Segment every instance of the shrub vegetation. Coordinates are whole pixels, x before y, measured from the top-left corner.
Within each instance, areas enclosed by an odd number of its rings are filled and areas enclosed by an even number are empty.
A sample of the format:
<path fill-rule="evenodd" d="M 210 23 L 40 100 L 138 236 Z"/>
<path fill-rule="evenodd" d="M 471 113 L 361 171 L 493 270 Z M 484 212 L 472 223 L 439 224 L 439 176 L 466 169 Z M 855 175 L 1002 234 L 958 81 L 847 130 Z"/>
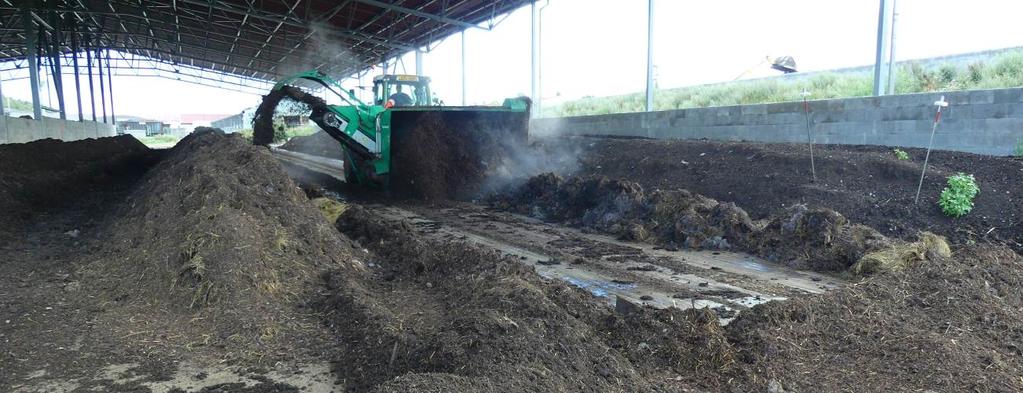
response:
<path fill-rule="evenodd" d="M 967 175 L 963 173 L 959 173 L 948 177 L 947 182 L 948 186 L 943 189 L 938 202 L 943 211 L 947 216 L 954 217 L 960 217 L 970 212 L 974 205 L 974 199 L 979 192 L 979 188 L 976 183 L 973 175 Z"/>

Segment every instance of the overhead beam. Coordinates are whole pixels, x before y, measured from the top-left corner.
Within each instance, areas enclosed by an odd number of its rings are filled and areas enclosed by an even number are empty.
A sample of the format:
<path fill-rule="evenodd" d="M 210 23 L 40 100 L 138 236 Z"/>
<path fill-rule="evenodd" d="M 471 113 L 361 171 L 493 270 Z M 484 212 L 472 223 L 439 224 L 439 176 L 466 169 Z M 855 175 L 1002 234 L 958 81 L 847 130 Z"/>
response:
<path fill-rule="evenodd" d="M 456 28 L 453 26 L 442 24 L 437 24 L 433 26 L 429 26 L 423 31 L 412 37 L 406 38 L 412 42 L 424 42 L 431 43 L 436 42 L 434 38 L 446 36 L 445 31 Z M 394 36 L 405 36 L 419 29 L 428 20 L 421 20 L 421 21 L 401 31 L 394 33 Z M 518 7 L 514 7 L 521 4 L 513 2 L 507 2 L 508 6 L 499 10 L 500 13 L 510 12 Z M 480 13 L 487 10 L 482 9 L 476 9 L 468 13 L 461 18 L 470 20 Z M 466 2 L 464 1 L 449 6 L 449 8 L 457 8 Z M 525 0 L 520 3 L 525 5 Z M 453 34 L 457 32 L 457 30 L 450 33 Z"/>
<path fill-rule="evenodd" d="M 457 31 L 448 31 L 451 29 L 457 29 L 458 27 L 445 24 L 437 24 L 433 26 L 428 26 L 425 30 L 418 32 L 417 30 L 430 20 L 426 19 L 421 19 L 416 23 L 398 32 L 393 32 L 392 36 L 399 37 L 405 37 L 416 31 L 416 35 L 406 38 L 407 41 L 425 44 L 429 51 L 429 43 L 435 43 L 433 38 L 450 34 L 457 33 Z M 490 8 L 490 16 L 514 11 L 519 6 L 526 3 L 526 1 L 507 1 L 502 3 L 501 8 Z M 471 20 L 482 12 L 488 11 L 487 9 L 480 8 L 471 11 L 461 18 Z M 342 70 L 345 75 L 349 75 L 358 71 L 358 69 L 349 67 Z M 457 8 L 465 4 L 467 0 L 464 0 L 453 4 L 449 4 L 447 8 Z M 403 17 L 380 31 L 385 31 L 392 28 L 401 23 Z M 401 55 L 392 51 L 379 55 L 383 57 Z M 367 68 L 370 64 L 364 64 Z"/>
<path fill-rule="evenodd" d="M 231 81 L 222 80 L 208 76 L 189 74 L 175 74 L 163 68 L 148 66 L 135 66 L 131 67 L 123 66 L 112 66 L 113 75 L 121 77 L 137 77 L 158 78 L 205 86 L 224 89 L 248 94 L 259 95 L 265 94 L 270 85 L 265 87 L 253 86 Z M 15 77 L 1 80 L 7 82 L 26 79 L 28 77 Z M 71 71 L 63 71 L 65 75 L 70 75 Z M 151 71 L 146 74 L 139 71 Z M 260 83 L 269 83 L 260 81 Z"/>
<path fill-rule="evenodd" d="M 144 25 L 146 19 L 139 15 L 120 12 L 115 13 L 99 11 L 77 10 L 64 12 L 76 15 L 81 14 L 89 16 L 93 26 L 102 30 L 102 24 L 94 19 L 95 15 L 142 20 L 124 24 L 126 28 L 135 28 L 139 27 L 150 28 L 156 33 L 161 33 L 176 37 L 179 32 L 174 27 L 166 28 L 154 25 L 150 26 Z M 199 42 L 207 42 L 208 34 L 232 40 L 237 36 L 213 31 L 209 28 L 202 28 L 202 34 L 191 33 L 192 29 L 201 29 L 192 25 L 180 25 L 186 27 L 186 30 L 180 32 L 186 38 L 193 39 Z M 265 41 L 241 37 L 237 41 L 252 44 L 252 46 L 238 45 L 247 49 L 257 50 L 263 45 Z M 132 33 L 147 39 L 155 39 L 173 43 L 172 40 L 162 38 L 157 35 L 149 35 Z M 0 32 L 4 32 L 4 36 L 13 33 L 21 33 L 22 29 L 6 28 L 0 28 Z M 182 19 L 210 25 L 205 21 L 200 21 L 187 18 Z M 285 48 L 270 44 L 272 48 L 283 51 Z M 155 19 L 156 22 L 173 25 L 171 22 Z M 230 42 L 213 40 L 213 42 L 229 45 Z M 165 13 L 155 12 L 156 15 L 170 15 Z M 119 32 L 106 31 L 106 33 L 123 33 Z M 1 6 L 0 11 L 5 10 Z"/>
<path fill-rule="evenodd" d="M 252 9 L 243 9 L 232 6 L 221 1 L 212 1 L 212 2 L 196 0 L 176 0 L 182 3 L 196 5 L 204 7 L 211 6 L 215 9 L 228 12 L 234 13 L 241 16 L 247 15 L 253 18 L 273 22 L 281 22 L 287 25 L 296 27 L 305 28 L 309 27 L 306 21 L 291 19 L 286 16 L 275 15 L 262 13 Z M 344 31 L 332 28 L 326 31 L 331 35 L 370 42 L 396 49 L 401 49 L 407 51 L 415 50 L 413 45 L 393 42 Z"/>
<path fill-rule="evenodd" d="M 263 69 L 246 67 L 216 60 L 183 53 L 179 53 L 166 49 L 160 49 L 139 45 L 121 44 L 118 46 L 124 50 L 130 51 L 134 50 L 148 52 L 143 54 L 148 57 L 157 58 L 162 57 L 156 55 L 161 55 L 169 57 L 175 56 L 182 62 L 187 59 L 192 59 L 225 68 L 229 68 L 233 67 L 247 71 L 270 74 Z M 112 41 L 112 36 L 139 37 L 134 33 L 123 33 L 105 32 L 101 33 L 107 41 Z M 183 46 L 199 49 L 203 48 L 201 45 L 183 44 Z M 236 57 L 244 59 L 251 59 L 248 56 L 236 55 Z M 259 60 L 263 62 L 270 63 L 270 60 Z M 175 59 L 167 59 L 172 61 Z"/>
<path fill-rule="evenodd" d="M 276 26 L 273 31 L 269 34 L 264 44 L 252 57 L 258 58 L 276 35 L 283 25 L 283 20 L 281 20 Z M 297 0 L 289 7 L 288 12 L 289 15 L 293 14 L 296 7 L 300 4 L 302 0 Z M 248 66 L 252 67 L 253 60 L 249 61 Z"/>
<path fill-rule="evenodd" d="M 227 84 L 234 86 L 252 88 L 263 92 L 274 83 L 268 80 L 251 78 L 241 75 L 205 68 L 191 66 L 184 64 L 171 62 L 157 58 L 143 57 L 139 59 L 138 54 L 121 52 L 117 52 L 120 58 L 110 60 L 116 60 L 127 64 L 121 65 L 110 64 L 114 70 L 133 69 L 150 69 L 177 77 L 182 76 L 200 79 L 206 81 Z M 149 68 L 143 67 L 136 63 L 149 63 Z M 124 55 L 132 55 L 131 60 Z M 168 68 L 158 67 L 161 65 L 167 66 Z M 118 71 L 117 75 L 125 75 Z"/>
<path fill-rule="evenodd" d="M 276 62 L 278 63 L 269 68 L 271 71 L 275 71 L 280 63 L 283 63 L 286 58 L 287 58 L 316 32 L 310 28 L 309 31 L 294 45 Z M 315 20 L 314 23 L 322 23 L 330 20 L 346 6 L 350 3 L 346 0 L 332 9 L 328 14 Z"/>
<path fill-rule="evenodd" d="M 59 9 L 46 9 L 63 15 L 65 32 L 73 20 L 80 28 L 72 30 L 67 34 L 80 34 L 97 26 L 96 32 L 109 33 L 100 43 L 115 50 L 126 46 L 133 53 L 185 64 L 206 66 L 232 74 L 270 80 L 278 75 L 277 64 L 292 63 L 311 47 L 300 45 L 311 37 L 310 22 L 326 22 L 322 30 L 326 40 L 350 49 L 345 52 L 358 57 L 332 60 L 320 69 L 338 75 L 366 68 L 374 59 L 394 57 L 409 51 L 428 50 L 436 39 L 470 28 L 490 30 L 498 16 L 526 4 L 527 0 L 504 0 L 476 6 L 473 0 L 446 0 L 408 1 L 408 5 L 396 0 L 347 0 L 326 2 L 322 0 L 123 0 L 110 2 L 93 0 L 60 0 L 55 3 Z M 25 58 L 22 30 L 0 28 L 0 59 Z M 28 8 L 26 13 L 9 1 L 0 0 L 0 19 L 21 25 L 21 19 L 37 18 L 52 25 L 41 8 Z M 365 10 L 384 9 L 385 18 L 376 18 Z M 352 28 L 368 20 L 379 21 L 362 30 Z M 63 53 L 74 52 L 70 44 L 62 42 L 59 51 Z M 330 18 L 336 14 L 355 21 L 346 27 L 343 18 Z M 239 22 L 245 17 L 249 21 L 240 29 Z M 208 49 L 209 56 L 197 56 Z"/>
<path fill-rule="evenodd" d="M 428 19 L 453 25 L 456 25 L 465 28 L 477 28 L 485 30 L 489 30 L 488 28 L 467 22 L 442 16 L 432 14 L 427 12 L 399 6 L 374 0 L 356 0 L 358 2 L 389 10 L 417 16 Z"/>

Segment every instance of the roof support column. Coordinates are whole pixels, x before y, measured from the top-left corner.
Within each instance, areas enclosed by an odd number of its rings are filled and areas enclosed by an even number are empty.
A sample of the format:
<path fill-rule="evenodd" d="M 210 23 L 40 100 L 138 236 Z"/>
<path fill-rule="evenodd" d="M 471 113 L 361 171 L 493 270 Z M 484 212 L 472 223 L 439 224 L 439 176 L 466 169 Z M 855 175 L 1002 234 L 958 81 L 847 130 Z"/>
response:
<path fill-rule="evenodd" d="M 103 123 L 107 123 L 106 104 L 106 99 L 104 83 L 103 72 L 103 58 L 102 60 L 103 53 L 101 49 L 96 49 L 97 71 L 99 78 L 99 82 L 101 101 L 102 115 Z"/>
<path fill-rule="evenodd" d="M 893 20 L 894 8 L 895 0 L 879 0 L 880 7 L 878 23 L 876 53 L 874 71 L 873 92 L 874 96 L 879 96 L 884 95 L 889 82 L 889 69 L 885 66 L 885 62 L 891 60 L 891 40 L 892 36 L 891 32 Z"/>
<path fill-rule="evenodd" d="M 110 104 L 111 124 L 116 125 L 116 119 L 114 109 L 113 82 L 111 71 L 111 58 L 109 49 L 106 50 L 107 58 L 106 64 L 107 66 L 107 72 L 108 88 L 110 100 Z"/>
<path fill-rule="evenodd" d="M 646 88 L 646 104 L 645 108 L 647 112 L 653 111 L 654 107 L 654 88 L 653 61 L 654 13 L 655 0 L 648 0 L 647 39 Z"/>
<path fill-rule="evenodd" d="M 41 120 L 42 114 L 39 87 L 38 60 L 37 56 L 36 35 L 35 27 L 29 10 L 25 10 L 22 18 L 25 24 L 25 31 L 28 65 L 30 77 L 31 92 L 33 107 L 33 118 L 37 120 Z"/>
<path fill-rule="evenodd" d="M 892 4 L 892 16 L 890 30 L 889 56 L 888 67 L 888 75 L 887 94 L 891 95 L 895 94 L 896 71 L 895 66 L 896 57 L 895 52 L 897 21 L 898 16 L 896 0 L 891 0 Z"/>
<path fill-rule="evenodd" d="M 57 97 L 60 120 L 66 120 L 66 108 L 64 99 L 62 66 L 61 62 L 62 58 L 61 48 L 63 38 L 61 32 L 61 23 L 54 12 L 50 10 L 49 17 L 52 28 L 51 40 L 48 43 L 49 58 L 55 90 Z"/>
<path fill-rule="evenodd" d="M 416 76 L 423 76 L 424 74 L 423 67 L 424 69 L 423 56 L 423 51 L 419 49 L 415 50 Z"/>
<path fill-rule="evenodd" d="M 461 104 L 466 107 L 467 103 L 466 68 L 466 37 L 465 30 L 461 30 L 461 88 L 462 92 L 461 97 Z"/>
<path fill-rule="evenodd" d="M 532 117 L 538 117 L 541 113 L 540 72 L 540 6 L 538 8 L 535 0 L 531 4 L 531 85 Z"/>
<path fill-rule="evenodd" d="M 87 73 L 89 89 L 89 93 L 91 109 L 92 121 L 95 122 L 97 121 L 95 101 L 94 85 L 92 69 L 92 55 L 91 48 L 85 48 L 86 57 Z"/>
<path fill-rule="evenodd" d="M 51 64 L 53 83 L 57 98 L 58 104 L 59 116 L 61 120 L 66 120 L 66 108 L 64 98 L 61 57 L 63 56 L 60 51 L 61 41 L 61 36 L 59 28 L 59 24 L 54 23 L 56 20 L 51 12 L 51 21 L 56 27 L 53 32 L 52 39 L 48 48 L 50 52 L 49 61 Z"/>
<path fill-rule="evenodd" d="M 0 117 L 6 116 L 6 107 L 3 94 L 2 85 L 2 78 L 0 78 Z"/>
<path fill-rule="evenodd" d="M 82 105 L 81 88 L 79 68 L 78 58 L 79 50 L 77 43 L 77 33 L 75 30 L 76 25 L 72 24 L 71 38 L 72 56 L 75 84 L 76 97 L 77 101 L 78 118 L 79 122 L 84 121 L 84 115 Z"/>
<path fill-rule="evenodd" d="M 9 129 L 7 123 L 4 97 L 2 91 L 2 78 L 0 78 L 0 129 L 3 132 L 2 141 L 9 143 L 11 142 L 10 137 Z"/>

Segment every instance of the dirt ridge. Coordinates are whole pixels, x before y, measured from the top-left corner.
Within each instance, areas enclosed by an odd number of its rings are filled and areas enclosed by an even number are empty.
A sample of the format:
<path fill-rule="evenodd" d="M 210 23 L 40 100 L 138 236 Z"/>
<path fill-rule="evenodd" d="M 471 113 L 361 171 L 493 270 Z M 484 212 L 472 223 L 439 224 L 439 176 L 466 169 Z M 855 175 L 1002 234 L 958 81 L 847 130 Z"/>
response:
<path fill-rule="evenodd" d="M 287 345 L 318 337 L 316 319 L 301 309 L 320 287 L 319 273 L 325 270 L 351 269 L 352 250 L 347 240 L 332 229 L 265 148 L 252 146 L 240 136 L 211 129 L 199 129 L 181 141 L 143 178 L 106 229 L 107 246 L 77 271 L 83 290 L 109 304 L 99 318 L 115 332 L 132 327 L 118 325 L 117 320 L 128 315 L 156 329 L 135 338 L 144 351 L 150 346 L 173 348 L 221 348 L 228 357 L 289 357 Z"/>
<path fill-rule="evenodd" d="M 913 203 L 927 149 L 901 148 L 909 154 L 909 160 L 898 160 L 891 147 L 817 144 L 816 155 L 817 183 L 811 181 L 808 149 L 805 145 L 697 140 L 664 140 L 589 138 L 567 138 L 549 142 L 582 147 L 580 176 L 607 176 L 611 178 L 625 178 L 639 183 L 648 189 L 686 189 L 720 201 L 737 203 L 755 219 L 768 218 L 777 211 L 798 204 L 835 210 L 852 221 L 876 229 L 886 236 L 911 241 L 923 230 L 946 237 L 953 245 L 987 244 L 1006 245 L 1023 253 L 1023 177 L 1023 161 L 1010 158 L 938 150 L 932 151 L 919 205 Z M 946 185 L 946 177 L 959 172 L 974 174 L 981 189 L 972 212 L 961 218 L 953 219 L 945 216 L 936 203 L 941 191 Z"/>
<path fill-rule="evenodd" d="M 528 179 L 525 184 L 490 196 L 487 203 L 497 208 L 514 211 L 543 219 L 606 232 L 624 239 L 662 245 L 669 249 L 683 248 L 700 249 L 740 249 L 796 268 L 820 271 L 844 272 L 869 254 L 880 260 L 877 254 L 893 249 L 918 248 L 944 245 L 944 241 L 933 235 L 924 233 L 919 237 L 929 240 L 911 244 L 897 239 L 891 239 L 866 226 L 851 223 L 841 214 L 826 208 L 809 208 L 804 205 L 796 205 L 775 213 L 768 219 L 755 221 L 741 208 L 732 203 L 723 203 L 686 190 L 656 190 L 649 193 L 637 182 L 600 176 L 563 178 L 551 172 Z M 903 263 L 925 261 L 932 251 L 925 249 L 918 253 L 894 253 L 897 257 L 913 258 Z"/>

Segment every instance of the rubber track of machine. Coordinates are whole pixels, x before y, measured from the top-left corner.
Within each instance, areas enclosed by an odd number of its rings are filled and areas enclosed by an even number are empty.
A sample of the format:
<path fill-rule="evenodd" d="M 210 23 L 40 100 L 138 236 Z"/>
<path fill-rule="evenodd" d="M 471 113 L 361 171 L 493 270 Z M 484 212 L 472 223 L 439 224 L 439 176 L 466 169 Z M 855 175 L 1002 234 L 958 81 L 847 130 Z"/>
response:
<path fill-rule="evenodd" d="M 299 88 L 291 86 L 283 86 L 282 88 L 273 90 L 265 96 L 256 111 L 253 121 L 253 144 L 265 146 L 273 142 L 274 134 L 273 115 L 278 105 L 283 98 L 287 97 L 299 102 L 305 103 L 315 112 L 319 109 L 326 109 L 326 102 L 320 98 L 307 93 Z"/>

